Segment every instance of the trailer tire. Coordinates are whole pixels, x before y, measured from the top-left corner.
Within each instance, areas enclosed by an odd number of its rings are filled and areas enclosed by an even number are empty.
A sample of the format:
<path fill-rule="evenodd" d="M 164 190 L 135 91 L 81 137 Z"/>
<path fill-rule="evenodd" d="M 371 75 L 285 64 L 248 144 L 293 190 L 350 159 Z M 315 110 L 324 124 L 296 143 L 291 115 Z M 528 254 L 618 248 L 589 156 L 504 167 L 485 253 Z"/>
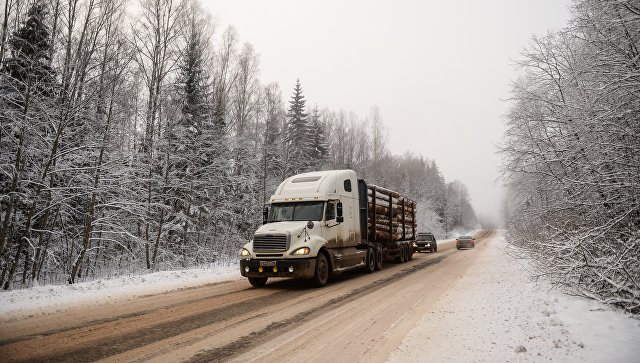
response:
<path fill-rule="evenodd" d="M 402 263 L 406 262 L 406 251 L 404 247 L 404 244 L 401 244 L 400 253 L 400 255 L 399 262 Z"/>
<path fill-rule="evenodd" d="M 410 246 L 407 242 L 406 246 L 407 250 L 408 259 L 410 262 L 413 258 L 413 254 L 414 252 L 412 246 Z"/>
<path fill-rule="evenodd" d="M 326 257 L 324 253 L 320 252 L 316 259 L 316 266 L 314 275 L 312 279 L 314 286 L 319 287 L 323 287 L 327 284 L 329 275 L 329 265 Z"/>
<path fill-rule="evenodd" d="M 367 250 L 366 261 L 365 272 L 367 273 L 371 273 L 375 271 L 376 269 L 376 257 L 374 249 L 368 246 Z"/>
<path fill-rule="evenodd" d="M 376 252 L 375 254 L 376 258 L 375 270 L 379 271 L 380 270 L 382 269 L 383 265 L 383 258 L 382 249 L 380 248 L 375 248 Z"/>
<path fill-rule="evenodd" d="M 264 287 L 268 279 L 267 277 L 248 277 L 248 279 L 251 285 L 255 287 Z"/>

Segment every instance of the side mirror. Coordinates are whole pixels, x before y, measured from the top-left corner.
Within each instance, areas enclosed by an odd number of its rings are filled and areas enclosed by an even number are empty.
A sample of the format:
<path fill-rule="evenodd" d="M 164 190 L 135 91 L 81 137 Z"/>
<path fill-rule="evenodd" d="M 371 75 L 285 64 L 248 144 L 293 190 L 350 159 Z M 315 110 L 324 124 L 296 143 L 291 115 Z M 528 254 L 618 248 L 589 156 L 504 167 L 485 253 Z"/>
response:
<path fill-rule="evenodd" d="M 337 215 L 336 220 L 339 224 L 340 223 L 344 222 L 343 211 L 343 206 L 341 202 L 338 202 L 337 205 Z"/>
<path fill-rule="evenodd" d="M 308 221 L 308 223 L 306 225 L 307 229 L 313 229 L 314 225 L 313 221 Z"/>
<path fill-rule="evenodd" d="M 269 212 L 269 208 L 268 206 L 264 206 L 263 211 L 263 222 L 262 220 L 263 225 L 267 223 L 268 219 Z"/>

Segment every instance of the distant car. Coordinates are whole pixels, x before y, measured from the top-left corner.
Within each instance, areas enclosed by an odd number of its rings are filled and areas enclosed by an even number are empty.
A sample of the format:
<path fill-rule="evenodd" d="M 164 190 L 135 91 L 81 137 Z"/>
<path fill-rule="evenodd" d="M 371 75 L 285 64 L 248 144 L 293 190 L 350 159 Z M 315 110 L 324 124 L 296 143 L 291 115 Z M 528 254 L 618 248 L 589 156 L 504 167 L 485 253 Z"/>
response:
<path fill-rule="evenodd" d="M 437 242 L 434 236 L 431 232 L 419 232 L 416 237 L 416 241 L 413 244 L 413 252 L 419 252 L 423 251 L 426 252 L 437 252 Z"/>
<path fill-rule="evenodd" d="M 459 250 L 463 248 L 474 248 L 475 246 L 475 240 L 476 239 L 471 236 L 461 236 L 456 239 L 456 248 Z"/>

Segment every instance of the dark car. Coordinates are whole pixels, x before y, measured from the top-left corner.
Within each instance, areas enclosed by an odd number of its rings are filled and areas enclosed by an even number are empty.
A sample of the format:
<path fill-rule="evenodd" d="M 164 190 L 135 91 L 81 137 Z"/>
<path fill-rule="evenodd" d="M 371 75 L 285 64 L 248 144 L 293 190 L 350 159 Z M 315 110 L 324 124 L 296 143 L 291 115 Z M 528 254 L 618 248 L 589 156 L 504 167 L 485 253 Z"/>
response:
<path fill-rule="evenodd" d="M 431 232 L 419 232 L 416 237 L 416 239 L 413 244 L 413 252 L 419 252 L 423 251 L 426 252 L 437 252 L 437 242 L 434 236 Z"/>
<path fill-rule="evenodd" d="M 474 248 L 475 246 L 475 240 L 476 239 L 471 236 L 461 236 L 456 239 L 456 246 L 458 250 L 459 250 L 463 248 Z"/>

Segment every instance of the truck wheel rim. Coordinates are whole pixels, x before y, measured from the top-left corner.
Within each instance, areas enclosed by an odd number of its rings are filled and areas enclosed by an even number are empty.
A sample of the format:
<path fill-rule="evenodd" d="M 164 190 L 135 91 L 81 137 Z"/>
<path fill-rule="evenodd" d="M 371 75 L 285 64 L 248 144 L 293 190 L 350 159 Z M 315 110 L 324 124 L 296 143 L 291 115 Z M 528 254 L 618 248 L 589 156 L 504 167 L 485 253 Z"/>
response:
<path fill-rule="evenodd" d="M 320 261 L 318 269 L 319 277 L 321 281 L 326 281 L 328 277 L 328 271 L 327 264 L 325 259 L 320 259 Z"/>

